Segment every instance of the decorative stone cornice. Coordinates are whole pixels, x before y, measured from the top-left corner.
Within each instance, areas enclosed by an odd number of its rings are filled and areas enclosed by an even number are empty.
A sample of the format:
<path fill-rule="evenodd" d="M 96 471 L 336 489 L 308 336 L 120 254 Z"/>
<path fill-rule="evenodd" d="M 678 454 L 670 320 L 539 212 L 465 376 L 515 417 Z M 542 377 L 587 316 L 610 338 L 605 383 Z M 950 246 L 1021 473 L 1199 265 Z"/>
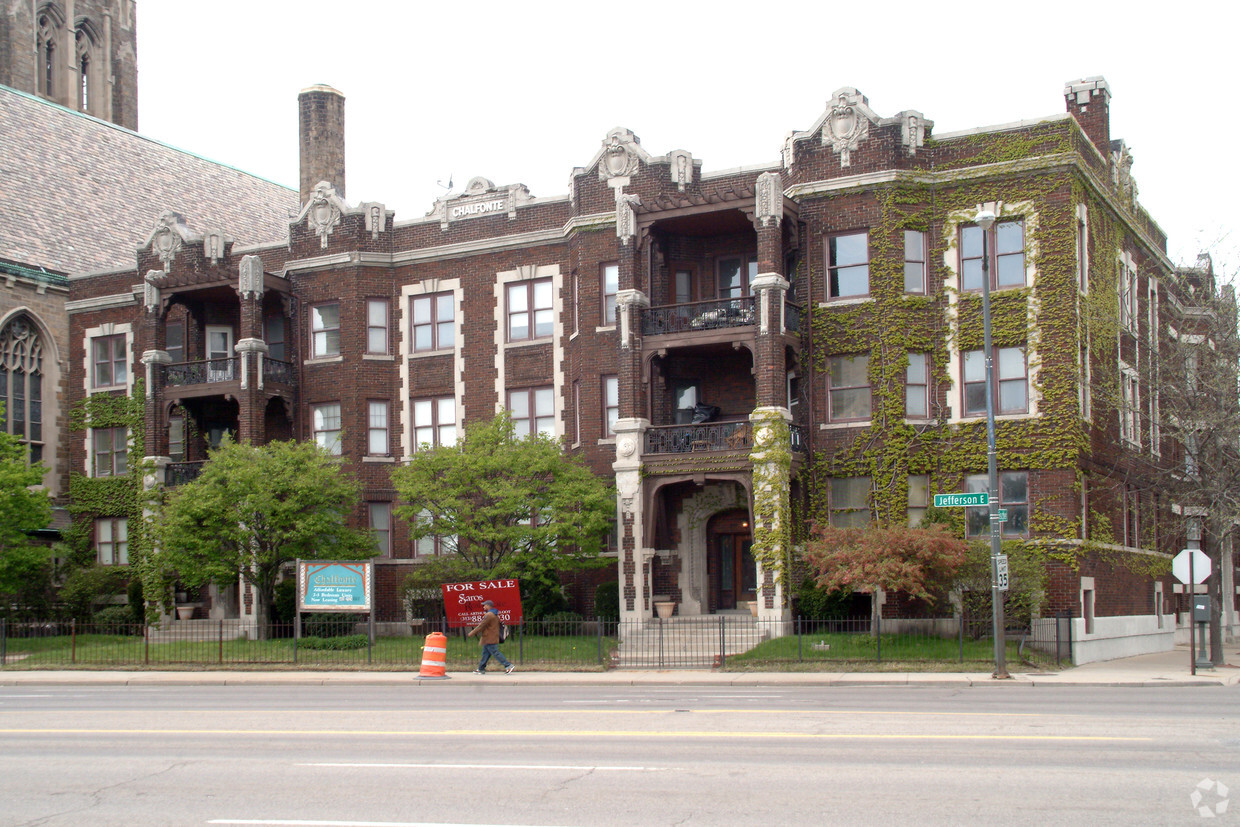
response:
<path fill-rule="evenodd" d="M 339 224 L 343 215 L 353 211 L 330 182 L 321 180 L 314 188 L 311 195 L 293 223 L 297 224 L 305 220 L 308 228 L 313 232 L 320 236 L 322 249 L 327 247 L 328 237 Z"/>
<path fill-rule="evenodd" d="M 186 224 L 184 216 L 171 210 L 166 210 L 160 215 L 153 229 L 139 250 L 150 248 L 163 262 L 165 271 L 169 271 L 176 256 L 187 244 L 201 241 L 203 237 L 189 228 Z"/>
<path fill-rule="evenodd" d="M 239 274 L 238 291 L 242 298 L 256 299 L 262 296 L 264 289 L 264 276 L 263 263 L 260 257 L 253 255 L 247 255 L 242 258 L 239 265 Z"/>

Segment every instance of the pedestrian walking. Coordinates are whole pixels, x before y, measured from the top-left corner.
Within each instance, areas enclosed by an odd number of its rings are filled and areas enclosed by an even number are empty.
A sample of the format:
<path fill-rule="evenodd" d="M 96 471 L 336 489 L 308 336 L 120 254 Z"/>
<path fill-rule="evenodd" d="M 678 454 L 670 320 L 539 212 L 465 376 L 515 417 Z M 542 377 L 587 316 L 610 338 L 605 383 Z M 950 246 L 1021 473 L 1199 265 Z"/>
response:
<path fill-rule="evenodd" d="M 488 599 L 483 602 L 484 615 L 480 624 L 468 633 L 469 637 L 479 636 L 482 652 L 478 667 L 474 670 L 474 674 L 485 674 L 487 664 L 492 656 L 496 657 L 504 667 L 505 673 L 512 673 L 516 667 L 499 650 L 501 623 L 493 602 Z"/>

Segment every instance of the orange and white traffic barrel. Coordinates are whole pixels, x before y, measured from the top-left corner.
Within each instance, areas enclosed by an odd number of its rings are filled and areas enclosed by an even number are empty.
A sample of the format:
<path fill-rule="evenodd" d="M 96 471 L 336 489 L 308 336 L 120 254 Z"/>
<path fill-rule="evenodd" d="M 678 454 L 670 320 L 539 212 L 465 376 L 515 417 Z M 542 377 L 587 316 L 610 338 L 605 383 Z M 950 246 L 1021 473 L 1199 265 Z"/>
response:
<path fill-rule="evenodd" d="M 446 679 L 446 658 L 447 640 L 445 635 L 440 632 L 434 632 L 426 636 L 423 651 L 423 655 L 419 674 L 419 678 Z"/>

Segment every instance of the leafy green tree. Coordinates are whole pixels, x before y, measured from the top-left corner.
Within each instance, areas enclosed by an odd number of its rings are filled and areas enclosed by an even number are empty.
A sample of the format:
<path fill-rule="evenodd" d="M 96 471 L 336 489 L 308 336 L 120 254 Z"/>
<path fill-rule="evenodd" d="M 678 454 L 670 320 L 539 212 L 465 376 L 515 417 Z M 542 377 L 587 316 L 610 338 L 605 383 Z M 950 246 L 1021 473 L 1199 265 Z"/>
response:
<path fill-rule="evenodd" d="M 615 517 L 614 491 L 577 458 L 564 454 L 560 441 L 536 433 L 518 440 L 508 413 L 502 413 L 492 420 L 467 427 L 465 437 L 454 446 L 421 447 L 407 464 L 392 471 L 392 481 L 403 503 L 395 512 L 410 524 L 413 538 L 437 537 L 455 546 L 456 553 L 419 569 L 409 587 L 421 588 L 458 579 L 484 579 L 530 575 L 599 565 L 601 549 Z"/>
<path fill-rule="evenodd" d="M 241 577 L 255 589 L 259 634 L 265 637 L 281 568 L 297 559 L 362 559 L 373 555 L 375 546 L 370 533 L 349 527 L 347 521 L 360 504 L 360 487 L 356 480 L 342 472 L 339 463 L 314 443 L 277 441 L 258 446 L 227 441 L 217 450 L 212 450 L 199 478 L 173 490 L 157 521 L 156 534 L 162 564 L 175 571 L 184 584 L 196 588 L 209 582 L 230 583 Z"/>
<path fill-rule="evenodd" d="M 941 525 L 913 528 L 904 526 L 849 528 L 815 524 L 803 555 L 818 587 L 830 590 L 848 590 L 871 593 L 872 597 L 872 619 L 877 619 L 878 605 L 876 598 L 878 590 L 903 592 L 913 597 L 932 600 L 950 587 L 955 573 L 965 561 L 967 544 Z"/>
<path fill-rule="evenodd" d="M 13 435 L 0 431 L 0 593 L 16 596 L 32 590 L 45 591 L 50 579 L 50 550 L 33 544 L 28 533 L 47 527 L 51 518 L 51 502 L 47 491 L 32 487 L 42 483 L 45 470 L 40 463 L 28 464 L 26 447 Z M 3 405 L 0 405 L 0 422 L 3 422 Z"/>

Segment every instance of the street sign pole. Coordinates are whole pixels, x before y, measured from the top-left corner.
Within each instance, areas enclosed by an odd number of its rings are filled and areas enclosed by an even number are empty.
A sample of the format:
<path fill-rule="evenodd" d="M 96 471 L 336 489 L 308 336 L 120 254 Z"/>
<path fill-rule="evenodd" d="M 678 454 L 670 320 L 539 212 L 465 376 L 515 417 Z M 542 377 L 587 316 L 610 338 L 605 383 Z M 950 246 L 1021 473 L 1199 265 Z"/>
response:
<path fill-rule="evenodd" d="M 1001 554 L 1001 523 L 998 518 L 999 499 L 995 425 L 995 391 L 990 302 L 989 270 L 987 236 L 995 221 L 995 214 L 987 209 L 978 214 L 977 223 L 982 231 L 982 301 L 984 344 L 988 466 L 989 518 L 991 553 L 992 595 L 992 617 L 995 667 L 993 677 L 997 679 L 1010 679 L 1006 664 L 1003 596 L 999 581 L 999 558 Z"/>
<path fill-rule="evenodd" d="M 1191 675 L 1196 676 L 1196 650 L 1193 615 L 1193 602 L 1195 598 L 1195 590 L 1194 555 L 1190 553 L 1188 557 L 1189 563 L 1189 583 L 1187 587 L 1189 591 L 1189 626 Z"/>

